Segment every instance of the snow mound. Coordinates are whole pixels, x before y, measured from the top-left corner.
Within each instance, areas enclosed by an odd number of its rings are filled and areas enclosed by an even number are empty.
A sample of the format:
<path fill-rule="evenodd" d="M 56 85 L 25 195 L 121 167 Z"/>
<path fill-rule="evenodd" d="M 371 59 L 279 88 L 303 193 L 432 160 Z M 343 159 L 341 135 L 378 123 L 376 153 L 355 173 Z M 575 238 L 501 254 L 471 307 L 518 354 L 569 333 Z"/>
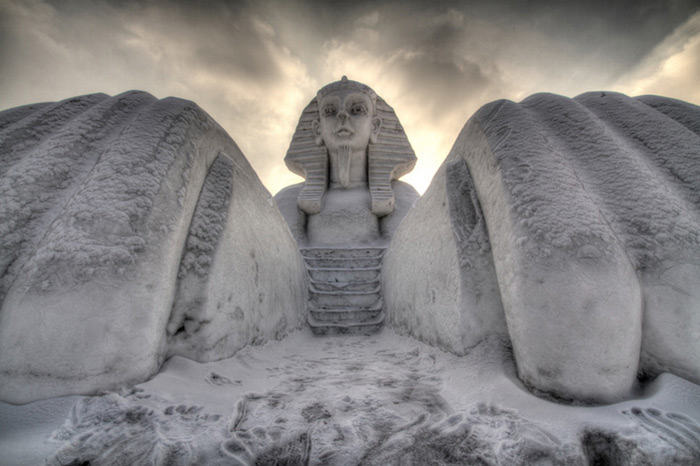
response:
<path fill-rule="evenodd" d="M 449 155 L 427 191 L 397 230 L 383 264 L 383 279 L 388 323 L 398 330 L 458 354 L 465 353 L 487 335 L 497 334 L 511 339 L 520 379 L 533 389 L 569 399 L 609 401 L 629 396 L 636 386 L 638 375 L 650 378 L 667 371 L 700 384 L 700 292 L 696 284 L 700 281 L 700 107 L 655 95 L 632 98 L 617 93 L 592 92 L 571 99 L 551 94 L 536 94 L 519 103 L 503 100 L 484 105 L 466 124 Z"/>
<path fill-rule="evenodd" d="M 227 357 L 247 344 L 281 336 L 302 324 L 306 287 L 303 263 L 283 218 L 238 147 L 218 124 L 194 103 L 174 98 L 159 100 L 146 93 L 135 91 L 111 97 L 100 93 L 0 112 L 0 369 L 0 392 L 3 400 L 18 403 L 75 393 L 85 394 L 140 381 L 154 374 L 168 355 L 178 354 L 203 361 Z"/>

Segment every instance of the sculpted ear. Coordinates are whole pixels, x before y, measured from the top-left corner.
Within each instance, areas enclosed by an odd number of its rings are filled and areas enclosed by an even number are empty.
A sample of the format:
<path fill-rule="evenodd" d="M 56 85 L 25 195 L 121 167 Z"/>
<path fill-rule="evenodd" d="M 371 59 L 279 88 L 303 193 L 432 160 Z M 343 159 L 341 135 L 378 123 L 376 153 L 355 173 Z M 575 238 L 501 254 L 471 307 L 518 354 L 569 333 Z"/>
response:
<path fill-rule="evenodd" d="M 381 130 L 382 120 L 378 117 L 374 117 L 372 120 L 372 127 L 370 137 L 370 143 L 376 143 L 379 134 Z"/>
<path fill-rule="evenodd" d="M 320 124 L 319 120 L 313 120 L 312 123 L 312 130 L 314 137 L 316 145 L 320 146 L 323 145 L 323 140 L 321 134 Z"/>

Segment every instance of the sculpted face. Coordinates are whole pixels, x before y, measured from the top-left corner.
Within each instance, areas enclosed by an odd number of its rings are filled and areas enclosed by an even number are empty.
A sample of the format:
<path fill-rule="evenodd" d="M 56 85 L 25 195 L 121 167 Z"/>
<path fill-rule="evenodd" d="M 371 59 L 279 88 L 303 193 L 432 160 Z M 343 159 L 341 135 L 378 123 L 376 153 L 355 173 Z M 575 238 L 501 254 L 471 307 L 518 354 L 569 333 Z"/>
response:
<path fill-rule="evenodd" d="M 340 146 L 347 146 L 353 151 L 365 150 L 369 142 L 375 142 L 381 127 L 381 119 L 375 116 L 373 104 L 368 95 L 353 89 L 333 91 L 324 96 L 319 103 L 320 120 L 312 123 L 317 145 L 325 144 L 329 151 L 336 152 Z"/>

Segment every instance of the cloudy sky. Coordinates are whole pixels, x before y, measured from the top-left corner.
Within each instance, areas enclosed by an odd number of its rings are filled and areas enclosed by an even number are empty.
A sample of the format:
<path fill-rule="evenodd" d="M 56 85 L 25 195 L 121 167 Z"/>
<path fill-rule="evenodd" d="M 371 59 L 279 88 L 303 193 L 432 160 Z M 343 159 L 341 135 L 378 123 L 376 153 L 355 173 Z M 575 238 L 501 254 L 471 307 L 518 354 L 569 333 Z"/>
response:
<path fill-rule="evenodd" d="M 403 178 L 423 192 L 467 120 L 481 105 L 503 97 L 518 101 L 535 92 L 552 92 L 572 97 L 590 90 L 616 90 L 630 95 L 661 94 L 700 104 L 700 2 L 696 0 L 573 1 L 541 0 L 483 1 L 341 1 L 336 3 L 306 0 L 234 1 L 0 0 L 0 109 L 96 92 L 114 95 L 130 89 L 143 89 L 158 97 L 177 96 L 197 102 L 231 134 L 272 194 L 300 179 L 286 169 L 283 159 L 300 113 L 321 86 L 344 75 L 372 86 L 397 112 L 419 159 L 415 171 Z"/>

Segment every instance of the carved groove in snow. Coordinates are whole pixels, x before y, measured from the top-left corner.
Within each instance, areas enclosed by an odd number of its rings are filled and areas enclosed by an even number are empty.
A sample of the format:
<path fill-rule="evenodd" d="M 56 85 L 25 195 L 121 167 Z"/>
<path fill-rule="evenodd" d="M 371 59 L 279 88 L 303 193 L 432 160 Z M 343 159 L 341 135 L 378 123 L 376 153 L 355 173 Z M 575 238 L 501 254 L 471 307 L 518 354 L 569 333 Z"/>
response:
<path fill-rule="evenodd" d="M 221 153 L 214 160 L 205 179 L 193 214 L 178 273 L 177 289 L 170 319 L 166 328 L 170 337 L 178 332 L 193 333 L 198 329 L 203 319 L 199 316 L 207 300 L 207 279 L 226 225 L 232 191 L 233 173 L 233 161 L 226 155 Z"/>

